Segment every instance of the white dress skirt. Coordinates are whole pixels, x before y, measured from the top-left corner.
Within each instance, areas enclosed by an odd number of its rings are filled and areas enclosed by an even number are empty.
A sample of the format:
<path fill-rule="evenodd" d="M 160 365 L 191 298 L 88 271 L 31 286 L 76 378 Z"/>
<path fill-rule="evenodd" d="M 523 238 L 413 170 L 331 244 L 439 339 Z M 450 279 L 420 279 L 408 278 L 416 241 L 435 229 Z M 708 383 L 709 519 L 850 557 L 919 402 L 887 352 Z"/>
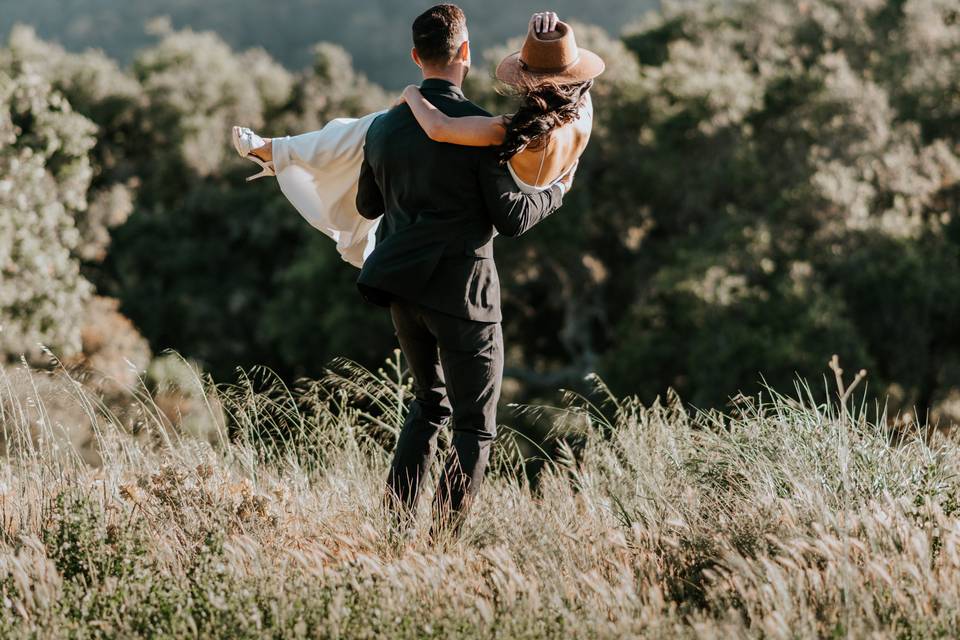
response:
<path fill-rule="evenodd" d="M 375 119 L 384 112 L 380 111 L 358 118 L 341 118 L 330 121 L 322 129 L 300 135 L 273 139 L 272 149 L 274 168 L 281 191 L 309 224 L 334 240 L 338 251 L 345 261 L 359 268 L 373 249 L 378 220 L 367 220 L 360 215 L 356 207 L 356 199 L 365 138 L 368 128 Z"/>
<path fill-rule="evenodd" d="M 360 118 L 341 118 L 330 121 L 322 129 L 300 135 L 274 138 L 272 151 L 274 168 L 281 191 L 308 223 L 335 241 L 337 250 L 345 261 L 359 268 L 373 249 L 379 219 L 370 221 L 361 216 L 356 207 L 356 199 L 366 133 L 373 121 L 385 111 L 379 111 Z M 537 186 L 527 185 L 518 178 L 508 162 L 510 172 L 520 191 L 531 193 L 546 189 L 553 185 Z"/>

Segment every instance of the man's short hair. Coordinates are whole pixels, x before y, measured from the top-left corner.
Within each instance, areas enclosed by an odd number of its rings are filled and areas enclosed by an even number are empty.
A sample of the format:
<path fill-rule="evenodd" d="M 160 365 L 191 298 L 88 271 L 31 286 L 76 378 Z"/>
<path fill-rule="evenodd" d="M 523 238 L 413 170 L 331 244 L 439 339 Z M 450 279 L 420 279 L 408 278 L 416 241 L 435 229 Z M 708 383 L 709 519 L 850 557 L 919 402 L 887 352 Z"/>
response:
<path fill-rule="evenodd" d="M 451 62 L 460 46 L 466 38 L 466 19 L 462 10 L 454 4 L 439 4 L 432 7 L 416 18 L 412 27 L 412 31 L 414 47 L 422 61 L 431 64 L 447 65 Z"/>

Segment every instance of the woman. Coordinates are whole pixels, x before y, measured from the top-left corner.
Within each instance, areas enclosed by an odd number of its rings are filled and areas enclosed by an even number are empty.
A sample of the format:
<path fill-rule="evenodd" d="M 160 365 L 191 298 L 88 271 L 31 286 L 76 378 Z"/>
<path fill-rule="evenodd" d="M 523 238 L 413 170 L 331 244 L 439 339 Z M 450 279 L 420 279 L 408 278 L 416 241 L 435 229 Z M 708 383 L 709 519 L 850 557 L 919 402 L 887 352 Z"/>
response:
<path fill-rule="evenodd" d="M 398 103 L 406 102 L 428 137 L 438 142 L 474 146 L 501 146 L 500 155 L 520 190 L 529 193 L 546 189 L 559 181 L 568 180 L 589 140 L 592 124 L 592 104 L 589 93 L 594 78 L 604 71 L 604 62 L 594 53 L 577 47 L 572 28 L 551 12 L 533 14 L 522 50 L 505 58 L 497 67 L 496 79 L 512 87 L 522 102 L 518 112 L 507 116 L 450 118 L 430 104 L 414 85 L 407 87 Z M 262 139 L 248 129 L 234 127 L 233 140 L 239 154 L 258 163 L 264 170 L 247 180 L 276 174 L 282 190 L 298 210 L 314 226 L 334 239 L 343 258 L 358 267 L 372 248 L 376 224 L 361 217 L 355 208 L 356 184 L 363 155 L 363 141 L 369 125 L 382 111 L 357 119 L 336 119 L 319 131 L 293 137 Z"/>

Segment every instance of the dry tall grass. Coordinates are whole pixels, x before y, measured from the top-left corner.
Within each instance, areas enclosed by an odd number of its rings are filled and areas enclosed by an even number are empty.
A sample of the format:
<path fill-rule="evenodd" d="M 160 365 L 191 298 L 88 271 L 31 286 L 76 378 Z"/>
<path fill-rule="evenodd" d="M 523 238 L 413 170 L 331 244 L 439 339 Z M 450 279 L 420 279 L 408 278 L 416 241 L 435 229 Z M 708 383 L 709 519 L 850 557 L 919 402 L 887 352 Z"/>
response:
<path fill-rule="evenodd" d="M 3 598 L 0 637 L 552 638 L 695 637 L 954 637 L 960 630 L 960 523 L 957 516 L 958 445 L 945 436 L 896 442 L 860 408 L 817 405 L 807 394 L 740 402 L 734 415 L 690 415 L 676 399 L 650 407 L 611 399 L 602 411 L 574 398 L 566 412 L 584 431 L 584 449 L 549 465 L 534 492 L 513 467 L 516 449 L 507 440 L 459 543 L 433 548 L 423 536 L 399 543 L 389 534 L 379 504 L 390 442 L 400 420 L 406 392 L 402 384 L 352 368 L 344 376 L 297 391 L 252 392 L 250 386 L 206 390 L 207 434 L 185 437 L 148 393 L 131 391 L 123 419 L 66 377 L 7 371 L 0 379 L 0 416 L 8 456 L 0 464 L 0 560 Z M 75 419 L 89 424 L 94 455 L 79 455 L 62 407 L 71 402 Z M 54 392 L 59 412 L 46 410 Z"/>

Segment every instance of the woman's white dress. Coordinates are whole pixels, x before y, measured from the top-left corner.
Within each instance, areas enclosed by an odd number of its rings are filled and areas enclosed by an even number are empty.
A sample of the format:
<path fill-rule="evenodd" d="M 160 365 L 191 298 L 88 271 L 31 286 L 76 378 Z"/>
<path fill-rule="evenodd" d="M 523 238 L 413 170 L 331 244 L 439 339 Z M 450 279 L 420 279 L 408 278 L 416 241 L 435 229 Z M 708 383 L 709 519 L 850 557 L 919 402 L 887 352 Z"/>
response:
<path fill-rule="evenodd" d="M 307 222 L 333 239 L 344 260 L 359 268 L 375 246 L 375 233 L 380 220 L 367 220 L 360 215 L 355 204 L 366 133 L 370 125 L 384 110 L 359 118 L 341 118 L 333 120 L 319 130 L 295 136 L 274 138 L 272 151 L 275 173 L 282 192 Z M 519 190 L 530 193 L 548 189 L 552 184 L 540 187 L 524 184 L 507 164 Z"/>
<path fill-rule="evenodd" d="M 360 118 L 340 118 L 327 123 L 322 129 L 300 135 L 273 139 L 273 158 L 274 168 L 281 191 L 307 222 L 333 239 L 343 259 L 358 268 L 373 248 L 375 232 L 379 222 L 365 219 L 358 212 L 355 203 L 366 132 L 373 120 L 384 112 L 379 111 Z"/>

